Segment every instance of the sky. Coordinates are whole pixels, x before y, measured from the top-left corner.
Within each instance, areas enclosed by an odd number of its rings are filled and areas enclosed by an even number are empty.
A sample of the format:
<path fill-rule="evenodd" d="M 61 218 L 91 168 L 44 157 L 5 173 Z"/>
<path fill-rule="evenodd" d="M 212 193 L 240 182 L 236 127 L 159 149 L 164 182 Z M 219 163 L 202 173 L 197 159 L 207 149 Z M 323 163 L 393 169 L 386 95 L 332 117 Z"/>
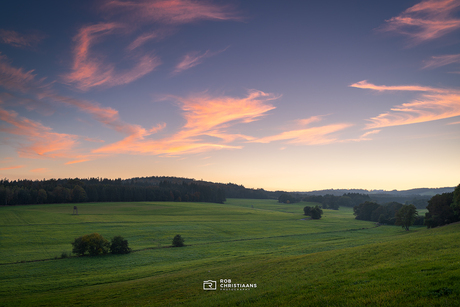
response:
<path fill-rule="evenodd" d="M 241 184 L 245 187 L 292 191 L 351 188 L 398 190 L 414 188 L 457 186 L 460 181 L 460 0 L 395 1 L 341 0 L 310 1 L 172 0 L 20 1 L 3 2 L 0 17 L 0 177 L 11 180 L 65 178 L 123 178 L 158 176 L 175 176 L 215 182 Z"/>

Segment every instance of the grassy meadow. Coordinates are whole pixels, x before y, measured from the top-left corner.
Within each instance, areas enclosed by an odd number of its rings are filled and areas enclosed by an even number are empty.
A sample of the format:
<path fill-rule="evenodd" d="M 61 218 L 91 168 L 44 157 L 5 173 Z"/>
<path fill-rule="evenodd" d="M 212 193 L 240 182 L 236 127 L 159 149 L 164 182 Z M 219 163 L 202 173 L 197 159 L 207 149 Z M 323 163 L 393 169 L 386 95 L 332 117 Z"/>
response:
<path fill-rule="evenodd" d="M 225 204 L 162 202 L 107 203 L 78 203 L 79 215 L 72 215 L 73 204 L 36 205 L 32 206 L 0 207 L 0 306 L 97 306 L 299 306 L 460 306 L 460 223 L 432 229 L 413 227 L 408 233 L 398 226 L 384 226 L 376 227 L 375 223 L 355 220 L 351 208 L 342 208 L 338 211 L 325 210 L 321 220 L 305 220 L 302 209 L 308 203 L 281 204 L 273 200 L 255 200 L 229 199 Z M 77 236 L 97 232 L 109 240 L 117 234 L 128 240 L 133 252 L 127 255 L 110 255 L 94 257 L 75 257 L 60 259 L 61 253 L 71 251 L 71 243 Z M 233 283 L 257 284 L 256 289 L 203 291 L 203 280 L 231 279 Z M 171 248 L 172 238 L 179 233 L 185 240 L 186 247 Z"/>

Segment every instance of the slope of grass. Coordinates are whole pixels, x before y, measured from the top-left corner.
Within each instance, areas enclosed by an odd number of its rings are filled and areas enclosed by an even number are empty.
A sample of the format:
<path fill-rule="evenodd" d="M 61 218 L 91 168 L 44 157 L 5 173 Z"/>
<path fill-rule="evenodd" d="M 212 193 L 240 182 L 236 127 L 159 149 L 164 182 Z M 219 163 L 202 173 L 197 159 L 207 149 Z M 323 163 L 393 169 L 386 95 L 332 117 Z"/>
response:
<path fill-rule="evenodd" d="M 71 205 L 57 205 L 6 207 L 0 208 L 1 255 L 0 276 L 0 306 L 57 306 L 70 305 L 93 306 L 100 305 L 123 306 L 263 306 L 459 306 L 460 292 L 460 224 L 451 225 L 435 229 L 415 228 L 409 232 L 392 226 L 376 227 L 373 223 L 354 220 L 351 208 L 342 208 L 338 211 L 326 210 L 322 220 L 302 220 L 302 209 L 307 203 L 281 205 L 274 201 L 230 199 L 225 205 L 192 203 L 145 203 L 79 204 L 80 216 L 71 216 Z M 136 251 L 128 255 L 96 257 L 75 257 L 64 259 L 19 263 L 15 261 L 46 259 L 59 254 L 62 249 L 70 250 L 70 243 L 74 237 L 91 232 L 99 232 L 108 238 L 121 233 Z M 257 289 L 228 291 L 203 291 L 203 280 L 211 280 L 230 279 L 235 283 L 257 284 Z M 182 234 L 188 246 L 181 248 L 167 248 L 176 233 Z"/>

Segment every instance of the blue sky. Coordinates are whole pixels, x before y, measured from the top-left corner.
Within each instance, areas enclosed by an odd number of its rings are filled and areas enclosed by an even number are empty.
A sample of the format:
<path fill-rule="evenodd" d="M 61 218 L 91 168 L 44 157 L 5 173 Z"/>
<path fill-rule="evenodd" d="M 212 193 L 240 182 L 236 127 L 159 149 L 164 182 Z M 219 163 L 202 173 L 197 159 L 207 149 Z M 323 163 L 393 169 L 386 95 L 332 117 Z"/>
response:
<path fill-rule="evenodd" d="M 17 1 L 8 3 L 0 14 L 0 176 L 11 180 L 80 177 L 124 178 L 150 176 L 174 176 L 242 184 L 248 187 L 294 191 L 334 188 L 399 189 L 452 186 L 459 182 L 460 94 L 460 34 L 459 0 L 413 1 L 199 1 L 184 0 L 139 1 L 103 0 L 99 1 Z"/>

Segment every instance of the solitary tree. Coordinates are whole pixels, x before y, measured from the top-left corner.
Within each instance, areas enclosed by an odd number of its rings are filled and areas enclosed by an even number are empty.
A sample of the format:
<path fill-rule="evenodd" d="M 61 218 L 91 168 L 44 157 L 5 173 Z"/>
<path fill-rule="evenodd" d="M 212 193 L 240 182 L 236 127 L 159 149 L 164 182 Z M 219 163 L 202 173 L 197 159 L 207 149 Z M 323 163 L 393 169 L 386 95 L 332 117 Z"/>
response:
<path fill-rule="evenodd" d="M 111 241 L 110 250 L 112 254 L 126 254 L 131 252 L 131 250 L 128 246 L 128 241 L 126 240 L 121 236 L 115 236 Z"/>
<path fill-rule="evenodd" d="M 315 206 L 315 207 L 311 209 L 310 214 L 311 212 L 311 218 L 314 219 L 320 219 L 323 213 L 322 209 L 318 206 Z"/>
<path fill-rule="evenodd" d="M 412 226 L 417 216 L 418 216 L 417 211 L 414 205 L 410 204 L 411 205 L 404 205 L 397 211 L 395 216 L 396 218 L 395 225 L 397 225 L 401 226 L 407 231 L 408 231 L 410 226 Z"/>
<path fill-rule="evenodd" d="M 177 235 L 173 238 L 172 245 L 175 247 L 180 247 L 184 246 L 184 240 L 179 233 L 178 235 Z"/>

